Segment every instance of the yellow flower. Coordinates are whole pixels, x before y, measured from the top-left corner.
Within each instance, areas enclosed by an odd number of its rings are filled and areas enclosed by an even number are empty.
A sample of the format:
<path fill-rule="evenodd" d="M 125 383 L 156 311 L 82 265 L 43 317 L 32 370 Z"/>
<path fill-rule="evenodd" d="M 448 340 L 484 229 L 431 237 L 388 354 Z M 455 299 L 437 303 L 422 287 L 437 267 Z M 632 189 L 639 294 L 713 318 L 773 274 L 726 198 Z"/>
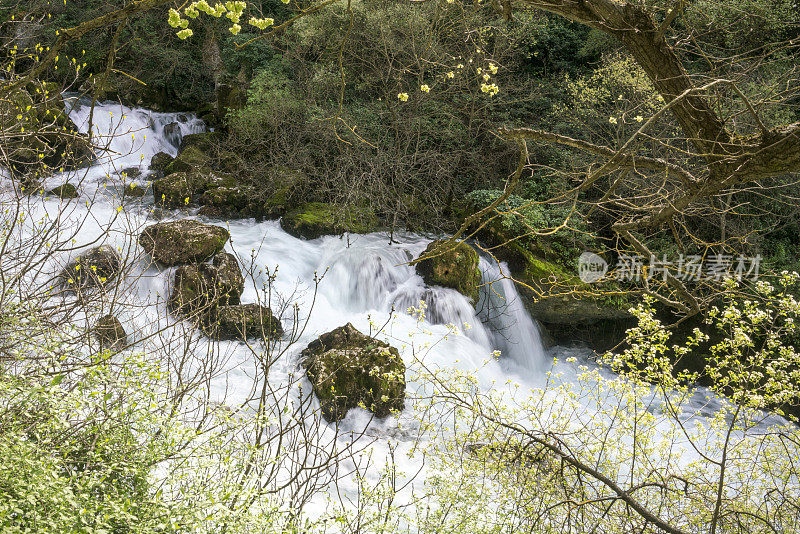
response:
<path fill-rule="evenodd" d="M 637 122 L 641 122 L 643 121 L 643 117 L 641 115 L 637 115 L 635 118 L 635 119 Z"/>
<path fill-rule="evenodd" d="M 409 97 L 407 93 L 398 93 L 397 97 L 399 100 L 404 102 L 408 100 Z"/>
<path fill-rule="evenodd" d="M 423 84 L 420 88 L 421 91 L 427 93 L 431 92 L 430 91 L 430 87 L 426 84 Z"/>
<path fill-rule="evenodd" d="M 450 79 L 454 78 L 455 75 L 453 71 L 451 71 L 446 74 L 447 78 L 451 78 Z"/>

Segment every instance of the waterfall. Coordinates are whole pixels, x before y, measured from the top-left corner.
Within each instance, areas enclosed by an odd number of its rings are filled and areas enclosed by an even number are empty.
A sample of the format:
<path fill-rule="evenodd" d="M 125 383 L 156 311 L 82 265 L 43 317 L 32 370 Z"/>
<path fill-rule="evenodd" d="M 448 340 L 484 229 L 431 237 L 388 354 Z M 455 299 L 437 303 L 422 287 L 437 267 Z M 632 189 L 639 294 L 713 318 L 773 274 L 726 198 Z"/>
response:
<path fill-rule="evenodd" d="M 242 303 L 256 302 L 267 282 L 266 270 L 278 267 L 271 290 L 280 297 L 269 305 L 294 304 L 305 327 L 296 344 L 280 355 L 265 379 L 280 386 L 298 375 L 299 352 L 322 333 L 351 322 L 355 327 L 395 346 L 409 369 L 421 362 L 428 369 L 445 369 L 472 375 L 480 388 L 509 395 L 542 384 L 551 364 L 536 322 L 530 317 L 513 281 L 505 277 L 508 267 L 481 257 L 482 284 L 477 304 L 452 289 L 427 286 L 410 263 L 430 244 L 430 237 L 398 233 L 391 242 L 385 234 L 330 236 L 308 241 L 295 238 L 282 230 L 278 221 L 212 220 L 213 224 L 227 227 L 231 237 L 224 249 L 235 254 L 251 277 L 242 296 Z M 78 186 L 81 198 L 69 202 L 53 197 L 31 197 L 31 217 L 58 217 L 66 227 L 79 228 L 75 249 L 107 242 L 122 252 L 131 268 L 115 312 L 136 343 L 133 350 L 148 352 L 148 335 L 155 335 L 155 342 L 180 342 L 188 336 L 212 344 L 184 323 L 168 326 L 165 296 L 169 294 L 172 271 L 151 265 L 136 242 L 139 234 L 158 215 L 171 220 L 197 216 L 189 209 L 163 213 L 152 208 L 152 196 L 123 205 L 107 183 L 124 181 L 123 169 L 136 169 L 137 181 L 148 182 L 150 158 L 161 151 L 175 156 L 183 136 L 207 130 L 194 114 L 153 112 L 106 101 L 95 106 L 91 123 L 97 144 L 108 145 L 92 167 L 51 176 L 46 183 L 53 186 L 69 181 Z M 359 433 L 368 423 L 371 434 L 387 438 L 370 445 L 378 458 L 386 457 L 388 439 L 406 440 L 409 453 L 414 436 L 414 399 L 427 395 L 429 383 L 407 371 L 407 410 L 398 416 L 375 422 L 364 409 L 351 409 L 338 428 Z M 259 380 L 249 348 L 235 342 L 221 342 L 213 348 L 224 354 L 225 367 L 209 388 L 223 402 L 235 403 Z M 576 364 L 559 359 L 558 372 L 564 382 L 577 381 L 578 367 L 595 365 L 583 352 L 556 347 L 553 353 L 580 357 Z M 73 99 L 70 117 L 82 133 L 88 132 L 90 109 L 87 101 Z M 409 474 L 423 470 L 419 461 L 396 454 Z M 424 321 L 407 309 L 419 307 L 422 300 L 426 305 Z M 497 349 L 502 354 L 498 360 L 490 356 Z M 70 257 L 60 258 L 62 267 Z"/>
<path fill-rule="evenodd" d="M 489 328 L 491 332 L 492 344 L 504 354 L 521 372 L 530 376 L 540 375 L 547 361 L 538 324 L 529 315 L 513 281 L 508 277 L 509 269 L 505 263 L 497 263 L 482 257 L 480 261 L 483 286 L 480 293 L 478 308 L 481 319 Z"/>

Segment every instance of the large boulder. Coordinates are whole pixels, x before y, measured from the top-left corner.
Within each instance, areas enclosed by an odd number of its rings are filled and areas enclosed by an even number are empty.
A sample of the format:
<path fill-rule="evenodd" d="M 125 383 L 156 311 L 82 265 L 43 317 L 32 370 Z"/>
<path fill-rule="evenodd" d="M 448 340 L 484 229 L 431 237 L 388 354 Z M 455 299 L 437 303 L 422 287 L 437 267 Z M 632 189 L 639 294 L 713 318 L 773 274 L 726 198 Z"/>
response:
<path fill-rule="evenodd" d="M 379 417 L 385 417 L 404 408 L 405 388 L 405 366 L 396 348 L 363 334 L 349 324 L 322 335 L 301 352 L 302 363 L 312 387 L 320 402 L 323 416 L 329 421 L 336 421 L 344 417 L 349 409 L 362 405 Z"/>
<path fill-rule="evenodd" d="M 478 303 L 478 287 L 481 282 L 481 274 L 478 268 L 479 258 L 477 252 L 469 245 L 463 242 L 455 242 L 448 240 L 438 240 L 430 243 L 424 252 L 415 262 L 416 271 L 422 277 L 426 284 L 451 288 L 472 299 L 473 303 Z"/>
<path fill-rule="evenodd" d="M 172 310 L 187 317 L 207 321 L 217 306 L 221 306 L 237 304 L 244 289 L 244 280 L 235 257 L 229 253 L 221 252 L 215 256 L 211 264 L 205 263 L 182 265 L 176 271 L 172 291 L 169 299 L 169 303 Z"/>
<path fill-rule="evenodd" d="M 220 340 L 243 340 L 251 338 L 278 339 L 283 333 L 283 329 L 279 319 L 274 316 L 270 308 L 256 304 L 241 304 L 239 305 L 223 305 L 216 308 L 211 317 L 211 322 L 204 328 L 213 337 Z"/>
<path fill-rule="evenodd" d="M 292 236 L 313 239 L 326 235 L 338 235 L 346 232 L 353 233 L 368 233 L 376 230 L 378 226 L 378 219 L 370 208 L 353 207 L 346 209 L 342 209 L 332 204 L 314 202 L 305 204 L 289 212 L 281 218 L 281 227 Z"/>
<path fill-rule="evenodd" d="M 204 261 L 221 251 L 230 236 L 228 231 L 222 227 L 201 223 L 195 220 L 183 219 L 182 220 L 159 223 L 146 227 L 139 237 L 138 242 L 147 253 L 151 255 L 156 262 L 166 266 L 173 266 Z"/>
<path fill-rule="evenodd" d="M 119 320 L 114 315 L 105 315 L 99 319 L 91 331 L 100 345 L 101 349 L 107 349 L 112 352 L 118 352 L 126 347 L 128 343 L 126 331 Z"/>
<path fill-rule="evenodd" d="M 193 146 L 188 148 L 180 153 L 175 159 L 166 166 L 165 173 L 170 174 L 176 172 L 189 172 L 210 167 L 212 162 L 211 157 L 198 148 Z"/>
<path fill-rule="evenodd" d="M 119 254 L 109 245 L 101 245 L 85 252 L 67 264 L 60 274 L 60 278 L 64 287 L 74 290 L 95 287 L 102 287 L 109 283 L 117 277 L 121 270 L 122 264 Z"/>
<path fill-rule="evenodd" d="M 212 132 L 207 132 L 190 134 L 183 136 L 180 147 L 181 153 L 193 147 L 198 149 L 203 153 L 208 154 L 217 149 L 223 138 L 223 133 L 216 131 Z"/>
<path fill-rule="evenodd" d="M 204 206 L 217 208 L 221 214 L 235 214 L 241 212 L 256 195 L 253 188 L 245 186 L 236 186 L 234 187 L 222 186 L 208 189 L 200 196 L 198 203 Z"/>
<path fill-rule="evenodd" d="M 177 172 L 156 180 L 152 184 L 154 200 L 169 208 L 177 208 L 183 206 L 188 205 L 196 191 L 202 188 L 203 177 L 200 173 L 186 172 Z"/>
<path fill-rule="evenodd" d="M 212 263 L 212 267 L 214 271 L 214 279 L 215 285 L 226 297 L 228 304 L 238 304 L 239 298 L 244 290 L 244 278 L 237 260 L 234 255 L 226 252 L 220 252 L 214 256 Z"/>

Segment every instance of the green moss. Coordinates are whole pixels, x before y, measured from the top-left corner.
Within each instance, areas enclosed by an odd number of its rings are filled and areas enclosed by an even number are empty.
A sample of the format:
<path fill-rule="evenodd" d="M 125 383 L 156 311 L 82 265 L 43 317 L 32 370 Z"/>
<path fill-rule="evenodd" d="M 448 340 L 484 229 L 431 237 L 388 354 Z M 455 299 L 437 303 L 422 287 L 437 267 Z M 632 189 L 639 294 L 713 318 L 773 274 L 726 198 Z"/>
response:
<path fill-rule="evenodd" d="M 305 204 L 287 214 L 282 218 L 281 223 L 284 230 L 293 235 L 312 239 L 325 235 L 334 235 L 346 232 L 355 233 L 368 233 L 376 230 L 378 226 L 378 220 L 371 209 L 359 207 L 344 209 L 332 204 L 315 202 Z"/>
<path fill-rule="evenodd" d="M 454 289 L 471 298 L 474 304 L 478 302 L 478 287 L 481 282 L 481 274 L 478 267 L 479 259 L 477 252 L 469 245 L 462 242 L 456 243 L 446 240 L 439 240 L 431 242 L 420 257 L 424 258 L 416 263 L 416 270 L 428 285 L 440 286 Z"/>
<path fill-rule="evenodd" d="M 211 158 L 199 148 L 196 146 L 191 146 L 179 154 L 172 162 L 168 164 L 165 170 L 167 174 L 178 172 L 189 172 L 202 169 L 210 166 L 211 162 Z"/>
<path fill-rule="evenodd" d="M 525 247 L 515 242 L 508 245 L 517 253 L 523 257 L 525 263 L 523 273 L 526 279 L 533 280 L 549 279 L 550 277 L 554 277 L 560 281 L 571 284 L 581 284 L 579 278 L 574 274 L 569 272 L 562 266 L 554 262 L 546 260 L 532 253 Z"/>
<path fill-rule="evenodd" d="M 396 348 L 361 333 L 349 324 L 322 335 L 308 346 L 301 354 L 302 361 L 315 393 L 319 399 L 324 417 L 330 422 L 343 418 L 349 409 L 362 406 L 370 410 L 378 417 L 385 417 L 404 408 L 405 390 L 405 366 Z"/>

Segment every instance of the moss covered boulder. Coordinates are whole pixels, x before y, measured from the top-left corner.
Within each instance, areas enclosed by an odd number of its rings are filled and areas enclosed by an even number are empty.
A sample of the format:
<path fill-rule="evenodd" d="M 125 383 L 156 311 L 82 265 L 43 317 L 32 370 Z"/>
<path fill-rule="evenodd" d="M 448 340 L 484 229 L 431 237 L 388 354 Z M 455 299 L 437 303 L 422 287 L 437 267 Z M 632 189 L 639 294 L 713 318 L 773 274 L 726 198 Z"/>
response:
<path fill-rule="evenodd" d="M 128 343 L 126 331 L 120 321 L 114 315 L 105 315 L 99 319 L 92 329 L 92 333 L 99 343 L 101 348 L 110 350 L 112 352 L 118 352 L 126 347 Z"/>
<path fill-rule="evenodd" d="M 204 153 L 208 154 L 215 151 L 223 140 L 223 133 L 216 131 L 212 132 L 205 132 L 185 135 L 182 139 L 180 149 L 181 153 L 191 148 L 195 148 Z"/>
<path fill-rule="evenodd" d="M 246 208 L 251 199 L 255 196 L 255 192 L 252 188 L 245 186 L 222 186 L 208 189 L 198 198 L 198 203 L 204 206 L 208 206 L 218 208 L 220 213 L 229 214 L 235 214 L 240 212 Z"/>
<path fill-rule="evenodd" d="M 309 203 L 301 206 L 284 215 L 281 220 L 281 227 L 292 236 L 313 239 L 326 235 L 337 235 L 345 232 L 354 233 L 368 233 L 376 230 L 378 226 L 378 220 L 372 209 L 359 207 L 343 209 L 332 204 L 322 203 Z"/>
<path fill-rule="evenodd" d="M 47 194 L 58 197 L 62 199 L 70 199 L 77 198 L 79 195 L 77 189 L 74 185 L 69 183 L 64 184 L 48 191 Z"/>
<path fill-rule="evenodd" d="M 228 231 L 221 227 L 202 223 L 194 220 L 185 219 L 181 220 L 159 223 L 146 227 L 139 237 L 138 242 L 147 253 L 157 262 L 166 266 L 194 263 L 204 261 L 221 251 L 230 236 Z"/>
<path fill-rule="evenodd" d="M 241 304 L 239 305 L 228 305 L 218 306 L 211 315 L 211 322 L 204 327 L 211 337 L 221 340 L 244 340 L 252 338 L 273 339 L 280 338 L 284 332 L 279 319 L 274 316 L 270 308 L 257 304 Z"/>
<path fill-rule="evenodd" d="M 168 208 L 174 208 L 185 207 L 194 200 L 197 195 L 201 195 L 209 189 L 221 188 L 235 188 L 235 181 L 231 176 L 215 174 L 209 171 L 193 171 L 191 172 L 178 172 L 170 174 L 153 182 L 153 192 L 155 201 Z"/>
<path fill-rule="evenodd" d="M 244 289 L 244 279 L 236 259 L 233 255 L 225 252 L 220 252 L 214 256 L 212 263 L 203 263 L 183 265 L 176 270 L 171 294 L 168 302 L 172 311 L 187 317 L 205 319 L 213 314 L 215 307 L 220 306 L 238 304 Z"/>
<path fill-rule="evenodd" d="M 149 166 L 150 170 L 165 172 L 170 163 L 175 159 L 166 152 L 159 152 L 152 157 Z"/>
<path fill-rule="evenodd" d="M 203 183 L 203 179 L 202 175 L 192 172 L 177 172 L 156 180 L 152 184 L 154 197 L 155 201 L 169 208 L 176 208 L 187 205 L 198 190 L 202 189 Z"/>
<path fill-rule="evenodd" d="M 472 299 L 473 303 L 478 303 L 478 288 L 481 282 L 481 274 L 478 268 L 479 257 L 476 251 L 469 245 L 463 242 L 455 242 L 448 240 L 438 240 L 430 243 L 420 257 L 414 262 L 417 272 L 423 279 L 427 285 L 447 287 L 455 290 Z"/>
<path fill-rule="evenodd" d="M 109 245 L 101 245 L 85 252 L 67 264 L 60 274 L 60 278 L 63 286 L 69 289 L 76 290 L 95 287 L 102 287 L 113 281 L 121 273 L 122 262 L 120 257 L 115 249 Z"/>
<path fill-rule="evenodd" d="M 69 170 L 87 165 L 94 160 L 95 155 L 87 136 L 78 132 L 64 111 L 64 105 L 60 95 L 51 84 L 31 83 L 29 88 L 16 88 L 0 100 L 0 130 L 4 135 L 4 155 L 12 164 L 13 174 L 29 175 L 41 177 L 46 174 L 45 170 L 62 169 Z"/>
<path fill-rule="evenodd" d="M 364 406 L 378 417 L 385 417 L 404 408 L 405 390 L 405 366 L 396 348 L 363 334 L 349 324 L 324 334 L 310 344 L 301 353 L 302 364 L 320 402 L 323 416 L 329 421 L 337 421 L 344 417 L 349 409 L 359 406 Z"/>
<path fill-rule="evenodd" d="M 189 172 L 206 168 L 210 168 L 212 161 L 211 157 L 202 151 L 197 147 L 190 147 L 183 151 L 171 162 L 165 167 L 164 172 L 167 174 L 178 172 Z"/>

